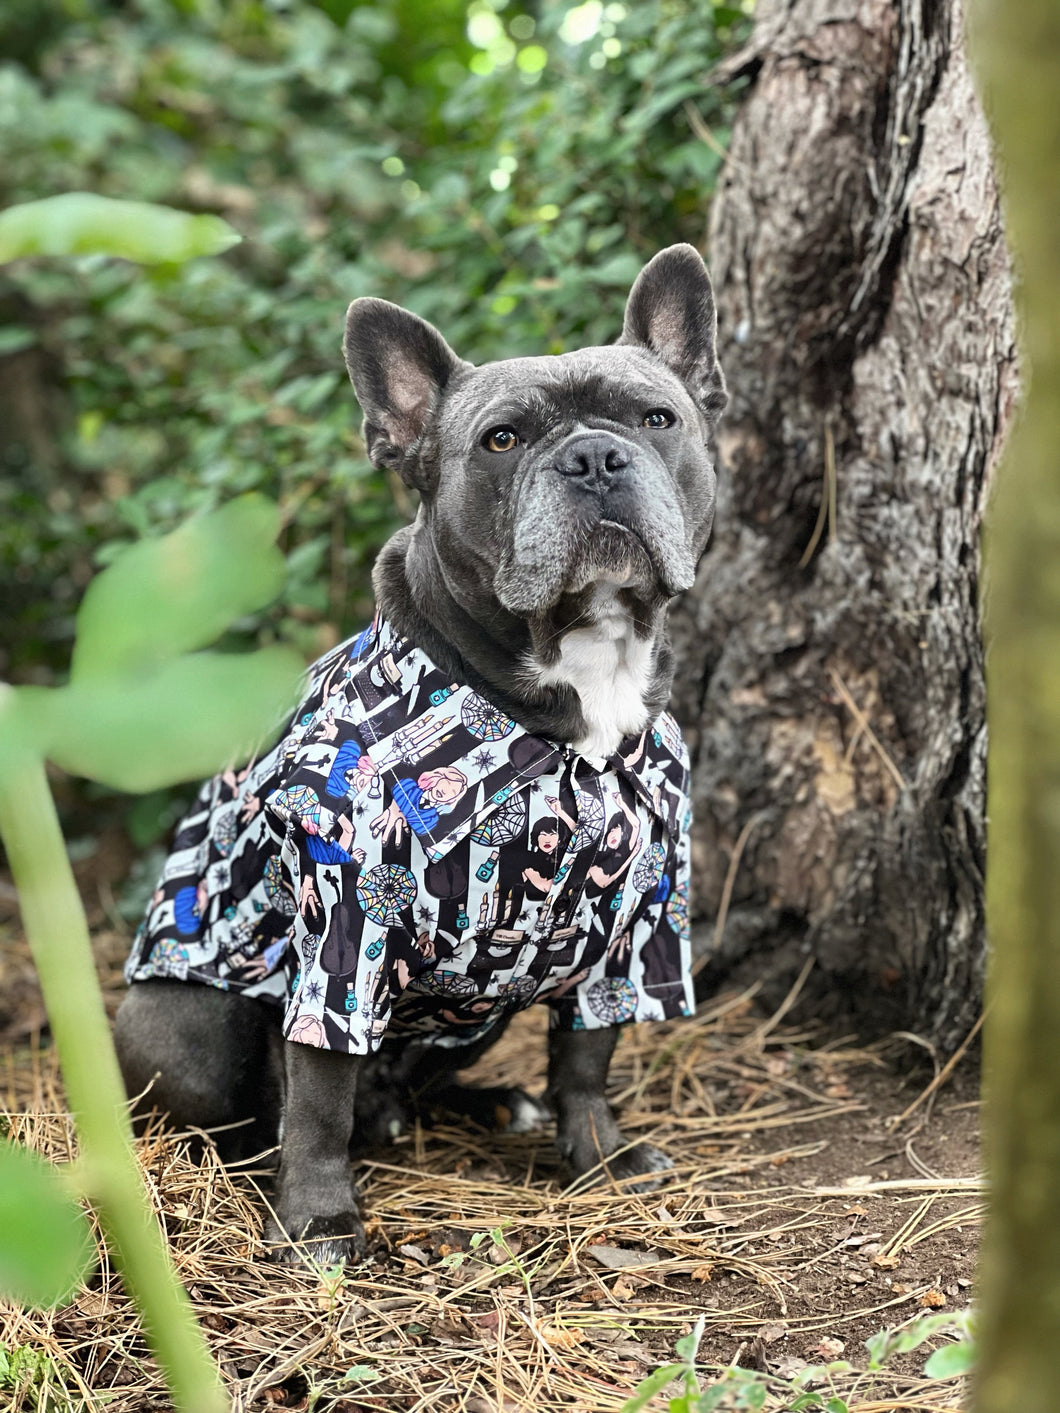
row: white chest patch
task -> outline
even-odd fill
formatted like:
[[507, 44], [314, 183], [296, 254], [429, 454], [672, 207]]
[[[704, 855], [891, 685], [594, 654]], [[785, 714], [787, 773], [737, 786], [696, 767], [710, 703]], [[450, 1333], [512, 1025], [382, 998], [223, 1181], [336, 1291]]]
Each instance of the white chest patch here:
[[585, 737], [573, 743], [578, 753], [592, 757], [609, 757], [625, 737], [644, 728], [648, 721], [644, 698], [652, 674], [653, 640], [637, 638], [629, 612], [618, 604], [613, 585], [600, 585], [593, 608], [595, 619], [591, 626], [571, 630], [563, 637], [557, 662], [545, 668], [535, 661], [528, 665], [535, 683], [542, 686], [569, 685], [578, 693], [587, 726]]

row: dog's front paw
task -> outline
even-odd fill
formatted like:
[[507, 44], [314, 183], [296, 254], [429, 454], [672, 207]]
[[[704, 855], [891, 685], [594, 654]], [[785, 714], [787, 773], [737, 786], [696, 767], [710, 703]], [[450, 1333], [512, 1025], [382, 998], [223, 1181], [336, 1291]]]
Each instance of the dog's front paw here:
[[[619, 1152], [608, 1158], [605, 1165], [610, 1177], [622, 1185], [623, 1190], [638, 1193], [651, 1191], [658, 1187], [662, 1179], [662, 1174], [673, 1167], [673, 1161], [662, 1151], [647, 1143], [640, 1143]], [[627, 1179], [644, 1175], [642, 1181], [632, 1182]]]
[[[595, 1164], [584, 1163], [573, 1185], [579, 1189], [612, 1181], [620, 1185], [623, 1191], [637, 1193], [649, 1192], [657, 1188], [662, 1180], [662, 1174], [673, 1167], [673, 1161], [660, 1150], [646, 1143], [639, 1143], [613, 1152], [604, 1159], [597, 1157]], [[642, 1181], [629, 1181], [640, 1177]]]
[[269, 1259], [279, 1263], [289, 1265], [309, 1264], [327, 1267], [355, 1262], [363, 1256], [366, 1244], [365, 1233], [356, 1210], [351, 1209], [326, 1217], [314, 1216], [302, 1221], [285, 1221], [270, 1217], [266, 1227], [265, 1239], [269, 1246]]

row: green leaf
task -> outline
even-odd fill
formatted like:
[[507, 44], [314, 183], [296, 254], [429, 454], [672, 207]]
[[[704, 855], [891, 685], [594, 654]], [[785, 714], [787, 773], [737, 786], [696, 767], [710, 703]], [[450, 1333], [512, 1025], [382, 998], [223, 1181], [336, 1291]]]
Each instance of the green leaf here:
[[362, 1364], [351, 1367], [343, 1376], [343, 1381], [356, 1382], [373, 1382], [379, 1380], [382, 1376], [373, 1366]]
[[728, 1379], [712, 1384], [706, 1389], [700, 1393], [693, 1406], [696, 1413], [711, 1413], [735, 1391]]
[[705, 1325], [705, 1315], [700, 1315], [689, 1334], [676, 1341], [675, 1348], [677, 1355], [689, 1365], [693, 1365], [703, 1333]]
[[929, 1378], [946, 1379], [966, 1374], [974, 1367], [978, 1354], [978, 1348], [975, 1342], [966, 1340], [951, 1344], [934, 1351], [925, 1364], [924, 1374]]
[[294, 704], [303, 668], [299, 656], [285, 648], [269, 648], [247, 654], [195, 653], [141, 675], [58, 689], [19, 688], [27, 713], [35, 719], [37, 745], [47, 757], [66, 770], [124, 791], [141, 793], [209, 775], [248, 756], [282, 728], [285, 716]]
[[274, 542], [279, 528], [279, 511], [273, 503], [258, 495], [245, 495], [210, 513], [192, 519], [167, 536], [141, 541], [122, 554], [91, 583], [79, 611], [71, 677], [76, 685], [149, 669], [183, 653], [209, 645], [234, 621], [262, 607], [279, 594], [285, 575], [284, 559]]
[[870, 1355], [870, 1370], [880, 1369], [893, 1355], [913, 1351], [940, 1331], [956, 1329], [963, 1333], [969, 1329], [970, 1312], [942, 1312], [935, 1314], [924, 1314], [903, 1327], [881, 1330], [864, 1343]]
[[141, 202], [117, 200], [84, 192], [74, 192], [9, 207], [0, 214], [0, 263], [24, 256], [107, 255], [147, 264], [184, 262], [198, 256], [219, 254], [243, 238], [219, 216], [195, 215], [164, 206]]
[[62, 1306], [81, 1283], [96, 1255], [89, 1226], [81, 1207], [67, 1194], [55, 1169], [36, 1154], [8, 1140], [0, 1141], [0, 1293], [20, 1303], [41, 1307]]
[[671, 1364], [661, 1367], [638, 1384], [633, 1397], [622, 1406], [621, 1413], [639, 1413], [655, 1395], [661, 1391], [676, 1378], [687, 1372], [685, 1364]]

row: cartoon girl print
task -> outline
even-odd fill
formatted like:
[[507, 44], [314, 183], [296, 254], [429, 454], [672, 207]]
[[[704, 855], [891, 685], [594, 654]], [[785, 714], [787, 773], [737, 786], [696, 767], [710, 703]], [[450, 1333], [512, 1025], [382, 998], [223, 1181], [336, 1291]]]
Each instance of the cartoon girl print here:
[[601, 849], [588, 871], [585, 890], [587, 896], [598, 896], [619, 879], [628, 869], [639, 850], [641, 826], [636, 813], [627, 805], [618, 792], [610, 792], [620, 809], [609, 820]]
[[350, 738], [342, 743], [335, 755], [325, 787], [326, 794], [335, 799], [355, 799], [364, 789], [370, 791], [378, 776], [378, 769], [356, 739]]
[[[285, 955], [291, 939], [290, 930], [269, 943], [263, 951], [251, 950], [241, 959], [238, 967], [233, 966], [232, 970], [238, 970], [241, 980], [256, 980], [267, 976], [279, 966]], [[233, 957], [232, 962], [238, 960]]]
[[594, 795], [576, 788], [575, 798], [578, 820], [572, 819], [555, 796], [546, 796], [545, 802], [548, 807], [567, 827], [571, 835], [569, 847], [572, 852], [580, 852], [596, 842], [603, 824], [603, 811], [599, 800]]
[[177, 931], [183, 936], [195, 936], [199, 934], [208, 902], [208, 892], [205, 880], [201, 880], [196, 884], [186, 885], [177, 892], [174, 898], [174, 920]]
[[260, 796], [248, 791], [243, 794], [239, 816], [240, 822], [246, 825], [255, 817], [261, 808], [262, 801]]
[[631, 769], [640, 759], [643, 754], [645, 747], [647, 735], [647, 727], [638, 737], [636, 745], [630, 754], [622, 757], [623, 766], [627, 769]]
[[623, 968], [630, 962], [632, 954], [632, 937], [628, 928], [624, 928], [612, 938], [607, 950], [608, 960]]
[[322, 1022], [315, 1016], [303, 1014], [296, 1018], [287, 1033], [286, 1037], [290, 1042], [304, 1044], [323, 1049], [329, 1048], [326, 1033]]
[[589, 969], [585, 968], [562, 979], [554, 986], [546, 985], [540, 989], [542, 993], [547, 993], [548, 1001], [554, 1001], [562, 997], [579, 985], [590, 975]]
[[561, 826], [557, 818], [541, 818], [533, 825], [530, 835], [530, 848], [525, 866], [521, 875], [527, 897], [539, 901], [547, 897], [552, 887], [557, 867], [557, 860], [562, 852], [561, 844], [562, 834]]
[[442, 767], [421, 774], [417, 779], [405, 778], [394, 782], [392, 804], [370, 824], [371, 833], [385, 844], [393, 836], [395, 843], [400, 843], [404, 829], [408, 827], [419, 836], [431, 833], [437, 825], [440, 816], [451, 811], [468, 790], [468, 777], [454, 767]]
[[319, 697], [321, 701], [327, 701], [341, 685], [351, 680], [363, 654], [373, 641], [377, 631], [377, 620], [373, 618], [373, 622], [349, 643], [340, 646], [332, 662], [325, 658], [323, 665], [324, 671], [320, 679]]

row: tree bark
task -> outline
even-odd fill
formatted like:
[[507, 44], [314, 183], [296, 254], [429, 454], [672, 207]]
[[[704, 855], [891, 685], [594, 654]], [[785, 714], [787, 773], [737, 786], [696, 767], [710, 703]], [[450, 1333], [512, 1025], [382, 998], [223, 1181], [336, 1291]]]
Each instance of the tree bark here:
[[950, 1046], [969, 1029], [979, 1008], [984, 958], [985, 726], [978, 539], [986, 485], [1014, 400], [1016, 378], [1011, 281], [987, 130], [964, 60], [960, 0], [759, 0], [755, 37], [721, 77], [750, 77], [711, 217], [710, 258], [719, 306], [719, 349], [732, 397], [719, 439], [719, 497], [714, 539], [695, 587], [672, 616], [680, 669], [674, 697], [692, 748], [696, 814], [693, 852], [699, 925], [694, 945], [704, 989], [727, 977], [763, 979], [767, 995], [780, 994], [810, 957], [816, 962], [803, 996], [866, 1031], [905, 1026]]

